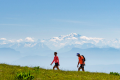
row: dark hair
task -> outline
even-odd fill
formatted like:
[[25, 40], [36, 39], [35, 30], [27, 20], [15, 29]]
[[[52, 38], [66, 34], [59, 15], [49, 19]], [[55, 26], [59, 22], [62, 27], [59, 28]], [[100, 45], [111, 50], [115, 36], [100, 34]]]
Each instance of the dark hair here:
[[57, 52], [54, 52], [54, 54], [57, 54]]

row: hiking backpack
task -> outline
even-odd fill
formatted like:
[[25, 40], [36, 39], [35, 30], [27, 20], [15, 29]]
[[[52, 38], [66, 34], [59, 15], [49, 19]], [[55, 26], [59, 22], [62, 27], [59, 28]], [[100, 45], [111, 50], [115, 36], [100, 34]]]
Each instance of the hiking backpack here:
[[82, 55], [80, 56], [83, 56], [84, 60], [85, 61], [86, 61], [85, 57]]

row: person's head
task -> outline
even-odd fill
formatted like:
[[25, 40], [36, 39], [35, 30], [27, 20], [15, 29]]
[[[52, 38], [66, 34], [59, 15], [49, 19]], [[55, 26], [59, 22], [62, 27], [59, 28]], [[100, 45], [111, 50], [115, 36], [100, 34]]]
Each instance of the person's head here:
[[77, 56], [80, 57], [80, 53], [77, 53]]
[[55, 57], [57, 54], [57, 52], [54, 52]]

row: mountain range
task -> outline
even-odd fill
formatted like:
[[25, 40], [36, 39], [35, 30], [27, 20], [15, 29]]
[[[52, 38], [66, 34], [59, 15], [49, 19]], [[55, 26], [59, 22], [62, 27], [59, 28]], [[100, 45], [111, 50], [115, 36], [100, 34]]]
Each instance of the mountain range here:
[[34, 50], [43, 52], [44, 51], [58, 51], [65, 52], [71, 50], [73, 48], [79, 48], [83, 49], [92, 48], [108, 48], [110, 47], [119, 49], [120, 45], [120, 40], [118, 39], [111, 40], [107, 40], [103, 38], [90, 37], [82, 36], [78, 34], [74, 33], [72, 33], [68, 35], [63, 35], [56, 37], [55, 37], [49, 39], [45, 39], [39, 40], [39, 39], [36, 41], [33, 39], [29, 37], [26, 38], [28, 39], [24, 39], [27, 41], [22, 40], [22, 39], [12, 42], [13, 41], [9, 42], [11, 40], [5, 40], [7, 39], [1, 40], [0, 44], [0, 48], [10, 48], [14, 49], [23, 53], [24, 52], [28, 52], [28, 51], [32, 52], [29, 50], [33, 50], [34, 52]]
[[[72, 33], [68, 35], [63, 35], [58, 37], [54, 37], [50, 39], [37, 40], [37, 41], [32, 40], [31, 42], [27, 41], [17, 42], [9, 42], [5, 44], [0, 44], [0, 61], [1, 63], [5, 63], [30, 66], [31, 65], [37, 66], [38, 65], [44, 67], [49, 68], [49, 65], [52, 61], [54, 57], [54, 52], [57, 51], [58, 53], [59, 59], [60, 57], [60, 62], [61, 68], [65, 68], [65, 70], [68, 66], [68, 69], [73, 70], [74, 65], [76, 65], [78, 60], [76, 53], [79, 52], [80, 54], [85, 56], [86, 60], [86, 64], [87, 66], [98, 65], [109, 65], [120, 64], [120, 57], [119, 59], [120, 53], [120, 49], [113, 46], [108, 45], [108, 42], [102, 38], [95, 38], [83, 36], [80, 35], [75, 33]], [[109, 42], [111, 45], [116, 44], [119, 46], [119, 41], [118, 39], [116, 43], [114, 39], [112, 43], [111, 44], [109, 40]], [[88, 67], [87, 69], [89, 69]], [[92, 70], [94, 70], [93, 68]]]

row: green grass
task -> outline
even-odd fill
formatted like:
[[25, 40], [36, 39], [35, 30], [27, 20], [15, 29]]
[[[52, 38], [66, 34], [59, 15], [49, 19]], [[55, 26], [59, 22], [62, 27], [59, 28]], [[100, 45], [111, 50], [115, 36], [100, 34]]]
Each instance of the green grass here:
[[81, 72], [75, 71], [63, 71], [53, 70], [55, 71], [51, 70], [48, 70], [37, 67], [32, 67], [34, 68], [29, 67], [25, 66], [27, 67], [16, 66], [14, 65], [0, 64], [0, 80], [18, 80], [14, 78], [16, 77], [15, 76], [18, 74], [16, 73], [25, 72], [27, 73], [30, 72], [31, 75], [35, 77], [34, 78], [33, 80], [120, 80], [120, 76], [107, 74], [108, 73], [99, 73], [95, 72], [97, 73], [93, 72], [95, 73], [88, 72], [84, 72], [80, 71]]

